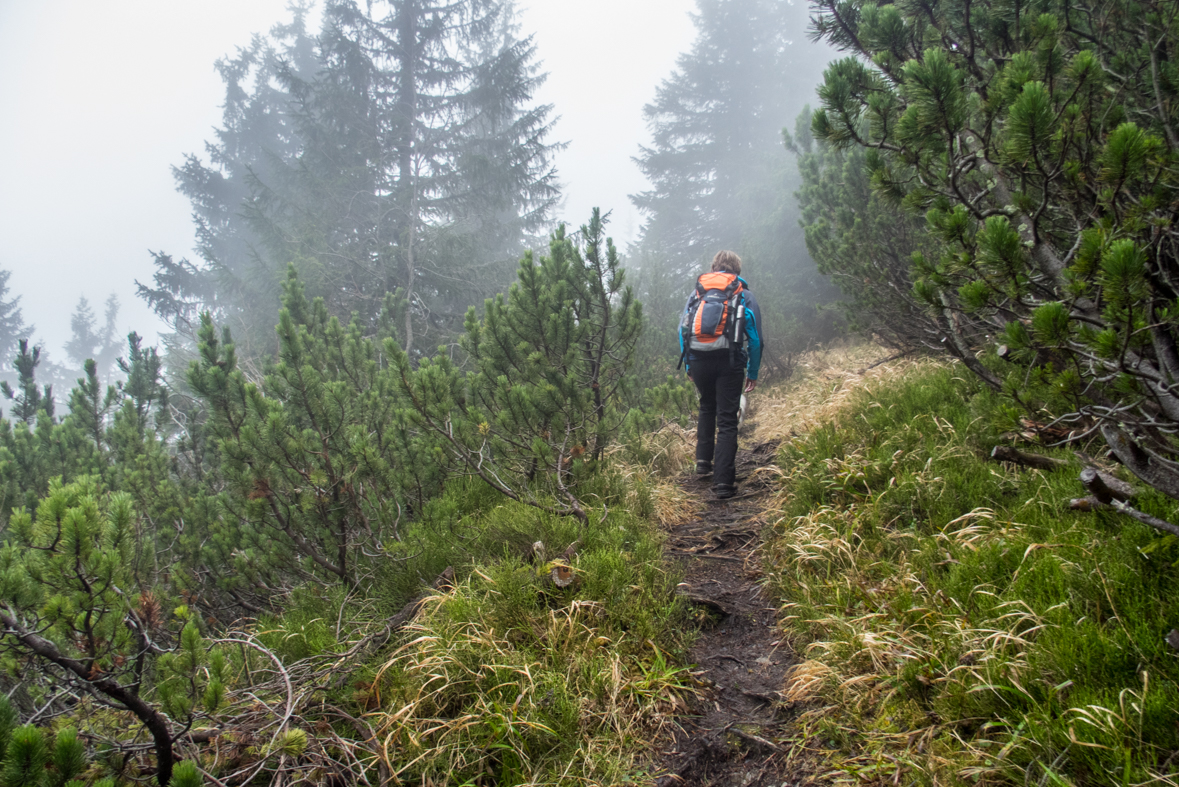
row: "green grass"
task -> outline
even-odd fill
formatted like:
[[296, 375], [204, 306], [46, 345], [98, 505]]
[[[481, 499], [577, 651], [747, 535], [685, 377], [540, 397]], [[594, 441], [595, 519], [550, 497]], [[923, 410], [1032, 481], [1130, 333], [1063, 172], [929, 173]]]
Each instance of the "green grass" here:
[[[1179, 658], [1164, 639], [1179, 622], [1173, 603], [1179, 589], [1179, 543], [1143, 525], [1112, 513], [1085, 514], [1068, 511], [1068, 500], [1085, 494], [1077, 479], [1080, 464], [1052, 473], [1010, 468], [986, 459], [1000, 437], [992, 425], [1001, 419], [999, 401], [952, 367], [922, 372], [890, 387], [861, 393], [838, 418], [784, 448], [781, 460], [789, 493], [771, 539], [772, 583], [781, 597], [787, 628], [806, 661], [795, 670], [786, 689], [796, 699], [836, 698], [830, 705], [811, 704], [799, 731], [816, 735], [840, 775], [862, 782], [897, 778], [899, 783], [970, 784], [1033, 784], [1122, 785], [1157, 783], [1179, 749]], [[1143, 510], [1175, 520], [1174, 502], [1149, 493], [1139, 502]], [[1064, 450], [1032, 449], [1073, 460]]]
[[[411, 783], [497, 784], [619, 784], [634, 772], [651, 736], [678, 704], [676, 691], [684, 674], [666, 653], [680, 651], [684, 609], [672, 596], [677, 578], [662, 565], [660, 542], [650, 525], [622, 511], [580, 528], [574, 520], [554, 518], [516, 504], [502, 504], [479, 519], [483, 537], [505, 544], [502, 559], [471, 565], [456, 589], [428, 605], [379, 672], [381, 711], [369, 717], [384, 739], [388, 768]], [[548, 556], [558, 555], [576, 539], [583, 544], [572, 562], [577, 577], [572, 587], [556, 588], [543, 567], [522, 561], [513, 545], [543, 540]]]
[[[398, 609], [449, 564], [457, 570], [456, 587], [430, 598], [413, 622], [364, 663], [349, 664], [347, 682], [323, 695], [364, 723], [379, 744], [380, 768], [405, 783], [462, 785], [619, 784], [641, 776], [651, 740], [681, 704], [687, 685], [682, 660], [687, 644], [687, 611], [674, 592], [679, 576], [662, 562], [662, 534], [647, 520], [629, 511], [632, 481], [606, 468], [581, 486], [584, 499], [596, 504], [586, 525], [508, 500], [475, 481], [455, 481], [388, 550], [390, 561], [370, 568], [367, 581], [351, 593], [306, 586], [291, 595], [281, 614], [259, 620], [257, 639], [288, 665], [300, 659], [330, 659]], [[571, 587], [557, 588], [548, 576], [552, 565], [573, 542], [580, 544], [569, 563], [577, 577]], [[538, 541], [544, 544], [544, 560], [525, 560], [529, 547]], [[341, 724], [335, 727], [341, 735], [356, 735]], [[379, 776], [377, 761], [371, 760], [373, 777]]]

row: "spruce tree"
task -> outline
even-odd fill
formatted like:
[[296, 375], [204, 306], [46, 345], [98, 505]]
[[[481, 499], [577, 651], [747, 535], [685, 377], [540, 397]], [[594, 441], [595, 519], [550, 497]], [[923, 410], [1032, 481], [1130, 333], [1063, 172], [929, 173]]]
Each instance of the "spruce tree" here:
[[325, 5], [323, 34], [313, 41], [302, 27], [303, 15], [221, 67], [227, 86], [226, 120], [207, 166], [192, 157], [177, 175], [181, 189], [195, 204], [202, 261], [199, 265], [157, 254], [156, 286], [139, 288], [156, 310], [180, 329], [204, 308], [235, 333], [240, 351], [251, 357], [274, 352], [272, 329], [278, 314], [264, 305], [277, 302], [287, 264], [293, 262], [311, 297], [323, 297], [330, 313], [346, 320], [355, 312], [371, 336], [390, 293], [401, 293], [399, 340], [411, 352], [424, 335], [441, 337], [459, 326], [465, 306], [504, 285], [526, 235], [542, 226], [556, 197], [548, 132], [549, 107], [533, 105], [531, 97], [539, 81], [530, 40], [519, 37], [510, 0], [395, 0], [365, 4], [335, 0]]
[[[816, 304], [834, 301], [836, 294], [818, 273], [806, 251], [792, 194], [799, 182], [793, 160], [782, 144], [782, 133], [807, 102], [814, 85], [819, 81], [828, 50], [806, 41], [807, 4], [764, 0], [698, 0], [694, 20], [698, 34], [689, 51], [680, 56], [675, 71], [658, 87], [654, 100], [643, 109], [653, 140], [635, 159], [651, 186], [630, 199], [646, 215], [634, 261], [641, 267], [642, 299], [652, 319], [654, 332], [663, 334], [662, 353], [643, 362], [661, 379], [674, 370], [677, 356], [674, 328], [695, 274], [702, 273], [717, 250], [732, 249], [744, 257], [751, 287], [764, 305], [762, 335], [768, 338], [767, 367], [778, 366], [777, 354], [794, 340], [800, 349], [810, 341], [828, 339], [835, 326], [816, 311]], [[666, 274], [678, 279], [674, 286], [659, 286]]]
[[0, 380], [6, 380], [10, 383], [17, 383], [17, 377], [8, 369], [8, 361], [18, 353], [18, 343], [20, 339], [28, 339], [35, 331], [35, 327], [24, 323], [19, 296], [8, 298], [10, 288], [9, 283], [11, 271], [0, 269]]
[[77, 370], [82, 370], [88, 358], [96, 362], [96, 371], [100, 379], [108, 380], [114, 371], [122, 340], [118, 334], [117, 322], [119, 307], [117, 296], [111, 294], [106, 301], [103, 321], [100, 325], [87, 299], [81, 296], [71, 318], [71, 339], [63, 346], [67, 356]]
[[183, 164], [173, 169], [177, 190], [191, 202], [198, 260], [194, 262], [163, 252], [153, 252], [155, 271], [151, 287], [137, 282], [138, 293], [183, 340], [192, 340], [198, 331], [200, 314], [207, 310], [236, 333], [241, 343], [260, 337], [252, 355], [263, 355], [273, 350], [272, 334], [282, 282], [268, 264], [268, 252], [246, 215], [260, 191], [288, 166], [295, 166], [303, 141], [296, 130], [290, 109], [291, 99], [278, 74], [311, 76], [319, 69], [314, 34], [305, 27], [310, 3], [296, 2], [291, 5], [292, 20], [274, 27], [268, 35], [255, 35], [249, 45], [239, 48], [235, 56], [219, 59], [215, 66], [225, 86], [222, 120], [214, 139], [206, 144], [207, 161], [197, 154], [186, 154]]

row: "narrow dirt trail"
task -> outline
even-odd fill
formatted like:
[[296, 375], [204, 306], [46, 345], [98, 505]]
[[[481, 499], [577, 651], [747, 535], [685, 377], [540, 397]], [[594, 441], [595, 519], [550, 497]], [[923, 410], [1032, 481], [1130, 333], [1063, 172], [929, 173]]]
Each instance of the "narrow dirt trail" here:
[[760, 545], [767, 504], [773, 488], [770, 474], [755, 472], [773, 462], [779, 441], [755, 442], [737, 453], [738, 496], [726, 501], [715, 499], [710, 490], [711, 477], [686, 476], [682, 483], [700, 503], [699, 513], [695, 519], [670, 531], [665, 551], [668, 560], [682, 561], [685, 577], [679, 591], [697, 605], [702, 619], [701, 632], [687, 659], [697, 667], [692, 672], [702, 687], [688, 714], [680, 719], [681, 728], [662, 754], [662, 773], [655, 786], [692, 785], [723, 787], [777, 787], [795, 783], [783, 752], [774, 739], [788, 717], [779, 692], [793, 656], [776, 627], [776, 608], [761, 586], [756, 550]]

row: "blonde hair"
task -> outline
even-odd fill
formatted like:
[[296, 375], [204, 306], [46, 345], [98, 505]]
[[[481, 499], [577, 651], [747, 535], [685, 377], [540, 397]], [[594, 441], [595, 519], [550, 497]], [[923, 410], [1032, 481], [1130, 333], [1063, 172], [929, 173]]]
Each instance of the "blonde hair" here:
[[722, 250], [717, 253], [713, 259], [711, 266], [711, 272], [726, 272], [740, 275], [741, 271], [741, 258], [734, 252], [726, 250]]

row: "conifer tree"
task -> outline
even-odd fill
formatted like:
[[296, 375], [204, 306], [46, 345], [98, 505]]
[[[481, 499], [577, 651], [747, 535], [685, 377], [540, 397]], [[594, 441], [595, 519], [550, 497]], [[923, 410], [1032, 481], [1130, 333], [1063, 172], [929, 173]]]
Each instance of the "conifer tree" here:
[[24, 323], [19, 296], [8, 298], [10, 288], [9, 283], [11, 271], [0, 269], [0, 362], [0, 380], [6, 380], [10, 383], [16, 383], [18, 378], [7, 369], [8, 360], [14, 357], [18, 351], [18, 343], [20, 339], [28, 339], [35, 331], [35, 327]]
[[13, 731], [3, 764], [2, 781], [4, 787], [24, 787], [44, 784], [46, 767], [50, 760], [50, 753], [46, 745], [43, 732], [32, 725], [24, 725]]
[[910, 259], [917, 252], [933, 257], [941, 251], [936, 239], [927, 233], [922, 217], [901, 213], [873, 188], [863, 149], [838, 150], [822, 140], [814, 140], [810, 129], [812, 117], [809, 107], [797, 120], [795, 134], [787, 138], [788, 147], [798, 156], [803, 185], [797, 193], [808, 249], [820, 272], [830, 277], [847, 299], [841, 305], [850, 326], [893, 348], [903, 351], [923, 350], [948, 353], [985, 376], [994, 379], [975, 356], [975, 347], [988, 330], [982, 322], [949, 306], [935, 311], [914, 294]]
[[106, 386], [105, 391], [98, 378], [96, 362], [92, 359], [86, 359], [83, 370], [84, 376], [77, 380], [77, 385], [71, 390], [69, 403], [70, 415], [81, 430], [93, 443], [95, 448], [102, 452], [106, 445], [106, 431], [108, 418], [118, 399], [118, 392], [114, 385]]
[[[373, 335], [388, 293], [401, 292], [400, 342], [412, 351], [424, 332], [456, 330], [466, 305], [505, 284], [526, 235], [542, 226], [557, 196], [547, 135], [549, 108], [531, 104], [538, 81], [531, 42], [518, 34], [510, 0], [391, 0], [367, 4], [334, 0], [325, 5], [323, 33], [313, 41], [303, 28], [303, 14], [222, 67], [228, 93], [225, 124], [208, 166], [191, 157], [176, 177], [196, 209], [202, 262], [199, 266], [158, 254], [155, 287], [139, 287], [155, 310], [178, 326], [205, 308], [233, 331], [242, 352], [251, 357], [272, 352], [275, 314], [263, 305], [278, 302], [287, 264], [293, 262], [311, 296], [323, 298], [330, 313], [344, 319], [358, 313], [366, 334]], [[247, 76], [255, 80], [252, 92], [242, 85]]]
[[41, 362], [41, 347], [35, 346], [30, 350], [27, 338], [18, 341], [18, 353], [13, 364], [18, 374], [18, 387], [14, 390], [7, 381], [0, 381], [0, 392], [13, 403], [9, 411], [13, 418], [28, 424], [34, 423], [40, 413], [45, 413], [48, 418], [52, 419], [54, 408], [51, 384], [39, 389], [36, 380], [36, 368]]
[[134, 413], [137, 426], [141, 433], [148, 427], [148, 422], [153, 410], [162, 411], [168, 407], [168, 395], [162, 379], [162, 360], [156, 347], [144, 348], [142, 344], [142, 337], [133, 331], [128, 337], [128, 358], [117, 358], [116, 365], [126, 378], [118, 384], [118, 391], [130, 405]]
[[81, 296], [71, 318], [71, 338], [64, 346], [67, 356], [76, 369], [83, 370], [86, 360], [94, 359], [99, 379], [108, 380], [114, 371], [121, 343], [118, 333], [117, 322], [119, 307], [118, 297], [113, 294], [106, 300], [103, 323], [99, 325], [96, 317], [86, 298]]
[[791, 162], [781, 144], [781, 132], [801, 110], [813, 85], [821, 79], [824, 50], [806, 45], [807, 5], [766, 0], [698, 0], [694, 20], [698, 35], [690, 50], [679, 58], [675, 72], [658, 87], [655, 100], [643, 109], [654, 140], [636, 159], [652, 187], [630, 198], [647, 216], [642, 239], [670, 259], [672, 269], [683, 275], [722, 248], [739, 249], [746, 233], [775, 202], [785, 185], [783, 177]]
[[[156, 777], [161, 787], [168, 785], [172, 771], [174, 738], [203, 714], [217, 711], [226, 677], [224, 658], [215, 650], [211, 655], [195, 623], [183, 616], [177, 619], [165, 615], [166, 587], [137, 563], [150, 562], [150, 553], [139, 548], [132, 498], [124, 492], [103, 496], [94, 479], [83, 478], [71, 484], [51, 481], [49, 493], [32, 514], [23, 508], [12, 515], [0, 553], [0, 650], [33, 661], [39, 668], [25, 679], [34, 679], [52, 690], [63, 689], [96, 696], [114, 708], [129, 711], [143, 724], [152, 739], [157, 762]], [[15, 732], [8, 747], [20, 746], [21, 756], [5, 763], [5, 775], [19, 771], [25, 778], [50, 756], [36, 729]], [[76, 762], [76, 751], [61, 751], [61, 763]]]
[[851, 55], [828, 68], [813, 125], [816, 136], [836, 148], [863, 146], [874, 187], [890, 203], [924, 214], [942, 253], [913, 257], [914, 292], [933, 309], [962, 312], [987, 325], [997, 351], [1016, 366], [1005, 371], [1007, 389], [1022, 406], [1045, 409], [1081, 435], [1099, 431], [1120, 461], [1149, 485], [1179, 499], [1179, 403], [1173, 387], [1179, 376], [1179, 322], [1176, 318], [1179, 240], [1174, 224], [1179, 103], [1168, 100], [1179, 84], [1175, 63], [1179, 45], [1170, 4], [1138, 1], [947, 5], [932, 9], [846, 0], [820, 0], [815, 32]]
[[235, 349], [228, 330], [219, 337], [209, 315], [203, 316], [199, 359], [191, 366], [188, 379], [193, 390], [211, 408], [210, 429], [222, 460], [220, 470], [228, 487], [214, 502], [223, 516], [211, 515], [206, 520], [211, 530], [200, 534], [203, 569], [212, 573], [234, 564], [238, 575], [224, 578], [220, 588], [246, 607], [263, 608], [274, 587], [283, 587], [293, 578], [354, 583], [358, 556], [394, 538], [406, 512], [420, 509], [442, 480], [432, 441], [411, 433], [401, 414], [401, 405], [387, 359], [373, 340], [364, 337], [358, 320], [346, 326], [328, 313], [323, 299], [308, 301], [294, 267], [290, 267], [278, 329], [280, 354], [259, 383], [250, 383], [238, 367]]
[[617, 432], [625, 412], [622, 402], [642, 323], [641, 307], [627, 286], [613, 242], [605, 236], [601, 215], [597, 209], [578, 236], [567, 236], [564, 225], [553, 234], [547, 255], [536, 262], [530, 252], [519, 262], [518, 279], [506, 295], [487, 301], [482, 321], [469, 309], [462, 343], [473, 368], [465, 374], [443, 353], [413, 369], [406, 354], [390, 342], [386, 344], [400, 371], [402, 385], [417, 423], [439, 436], [441, 451], [504, 495], [550, 512], [588, 520], [575, 486], [578, 471], [590, 469]]
[[[837, 295], [819, 274], [807, 254], [792, 194], [798, 184], [795, 165], [782, 143], [782, 133], [806, 103], [829, 51], [806, 41], [807, 4], [774, 0], [698, 0], [694, 20], [698, 34], [690, 50], [679, 57], [676, 70], [658, 87], [654, 100], [643, 109], [653, 140], [635, 159], [651, 186], [630, 199], [646, 215], [635, 260], [641, 267], [641, 298], [653, 322], [653, 340], [662, 334], [661, 354], [644, 360], [644, 366], [657, 367], [659, 380], [675, 369], [677, 355], [674, 328], [691, 286], [691, 277], [704, 271], [717, 250], [733, 249], [745, 259], [750, 285], [769, 308], [763, 309], [767, 372], [779, 365], [777, 353], [831, 338], [836, 322], [816, 310], [816, 304], [833, 302]], [[665, 273], [673, 277], [674, 287], [659, 287]]]

